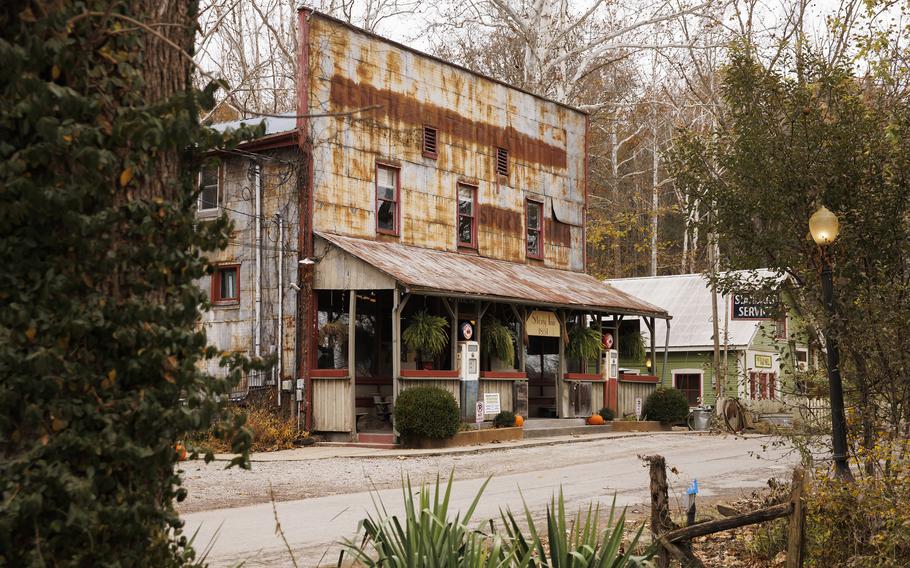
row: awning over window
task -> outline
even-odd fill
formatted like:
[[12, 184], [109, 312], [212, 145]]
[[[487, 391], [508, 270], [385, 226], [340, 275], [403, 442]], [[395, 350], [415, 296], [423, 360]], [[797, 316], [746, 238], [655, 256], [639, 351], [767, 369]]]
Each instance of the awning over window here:
[[[583, 273], [542, 267], [432, 249], [317, 232], [316, 234], [332, 245], [390, 277], [413, 292], [429, 294], [442, 294], [517, 303], [666, 318], [666, 311]], [[333, 269], [320, 262], [317, 271]]]

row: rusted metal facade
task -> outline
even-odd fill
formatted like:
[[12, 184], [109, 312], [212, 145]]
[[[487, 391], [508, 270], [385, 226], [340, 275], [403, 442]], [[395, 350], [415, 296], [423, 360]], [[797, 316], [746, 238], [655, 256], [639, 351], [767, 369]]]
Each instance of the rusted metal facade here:
[[[532, 95], [388, 41], [332, 19], [305, 11], [300, 16], [308, 21], [308, 109], [310, 113], [355, 113], [309, 120], [313, 154], [314, 230], [363, 238], [388, 240], [446, 251], [456, 251], [456, 185], [462, 181], [477, 187], [478, 216], [478, 256], [578, 271], [584, 271], [585, 171], [585, 113]], [[400, 236], [379, 235], [376, 230], [375, 187], [377, 162], [400, 167]], [[541, 200], [545, 220], [543, 261], [525, 258], [525, 199]], [[422, 145], [424, 126], [438, 130], [437, 157], [425, 157]], [[508, 176], [499, 175], [496, 169], [497, 147], [508, 151]]]
[[[204, 319], [211, 343], [223, 350], [265, 355], [281, 352], [282, 369], [249, 380], [248, 386], [276, 387], [306, 428], [357, 441], [359, 419], [413, 385], [445, 388], [467, 407], [455, 368], [456, 324], [465, 317], [475, 322], [482, 339], [481, 320], [489, 307], [512, 318], [522, 334], [530, 311], [547, 308], [558, 319], [562, 336], [549, 347], [548, 371], [555, 379], [545, 388], [559, 417], [597, 410], [604, 395], [603, 377], [569, 372], [563, 339], [572, 316], [600, 327], [603, 317], [626, 314], [665, 317], [665, 311], [584, 275], [587, 116], [578, 110], [522, 91], [306, 9], [299, 12], [297, 115], [277, 120], [277, 131], [223, 156], [221, 210], [232, 217], [237, 230], [228, 249], [215, 255], [214, 262], [240, 265], [240, 299], [234, 304], [216, 306]], [[418, 370], [400, 340], [406, 312], [418, 303], [445, 306], [450, 322], [448, 369]], [[511, 370], [487, 366], [476, 394], [497, 393], [504, 409], [527, 407], [528, 378], [522, 353]], [[377, 227], [377, 167], [393, 168], [397, 173], [395, 228], [388, 232]], [[472, 246], [458, 245], [458, 186], [475, 188]], [[388, 324], [371, 346], [389, 369], [364, 375], [363, 330]], [[540, 204], [541, 254], [528, 255], [528, 200]], [[348, 342], [328, 348], [322, 328], [328, 321]], [[431, 153], [424, 144], [429, 127], [435, 139]], [[362, 310], [374, 310], [367, 324]], [[334, 307], [318, 306], [321, 296]], [[540, 376], [545, 362], [540, 351]]]

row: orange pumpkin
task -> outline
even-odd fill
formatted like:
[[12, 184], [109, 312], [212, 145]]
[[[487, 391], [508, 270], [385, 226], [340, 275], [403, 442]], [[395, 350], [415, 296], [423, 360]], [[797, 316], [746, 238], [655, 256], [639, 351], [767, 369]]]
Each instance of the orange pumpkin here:
[[523, 426], [524, 420], [522, 416], [518, 415], [515, 416], [515, 421], [514, 426], [517, 427], [521, 427]]
[[603, 417], [599, 414], [594, 414], [587, 419], [587, 425], [604, 425], [605, 421]]
[[181, 443], [177, 443], [175, 447], [175, 451], [178, 457], [178, 461], [185, 461], [187, 457], [187, 451], [185, 446]]

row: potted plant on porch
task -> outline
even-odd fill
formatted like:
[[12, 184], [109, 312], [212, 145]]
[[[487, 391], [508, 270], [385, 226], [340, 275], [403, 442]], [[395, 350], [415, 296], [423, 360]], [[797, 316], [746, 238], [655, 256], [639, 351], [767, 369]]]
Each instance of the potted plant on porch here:
[[568, 334], [567, 354], [571, 357], [577, 358], [582, 364], [583, 368], [588, 362], [595, 361], [600, 357], [602, 348], [602, 340], [600, 332], [595, 328], [579, 325], [572, 328]]
[[487, 316], [482, 319], [482, 334], [480, 347], [482, 356], [497, 360], [498, 365], [493, 365], [491, 360], [491, 368], [496, 371], [499, 367], [512, 370], [514, 363], [515, 350], [513, 337], [509, 329], [494, 316]]
[[[448, 343], [448, 337], [446, 333], [449, 324], [445, 318], [433, 315], [425, 310], [421, 310], [412, 315], [409, 319], [409, 324], [402, 334], [402, 339], [409, 350], [414, 351], [417, 356], [418, 369], [432, 368], [432, 360], [444, 350]], [[424, 359], [431, 358], [430, 362]]]

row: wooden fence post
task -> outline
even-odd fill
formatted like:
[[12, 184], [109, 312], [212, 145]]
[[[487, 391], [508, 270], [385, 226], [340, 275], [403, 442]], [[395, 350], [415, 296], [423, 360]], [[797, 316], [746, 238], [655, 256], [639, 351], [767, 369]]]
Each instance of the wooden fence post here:
[[[676, 528], [670, 517], [665, 457], [658, 455], [644, 457], [649, 465], [651, 504], [651, 530], [654, 542], [658, 542], [662, 534]], [[665, 546], [658, 546], [657, 568], [669, 568], [670, 557]]]
[[805, 519], [803, 499], [804, 481], [804, 470], [798, 466], [794, 471], [791, 487], [790, 503], [792, 510], [789, 516], [788, 541], [786, 568], [802, 568], [804, 559], [804, 533]]

